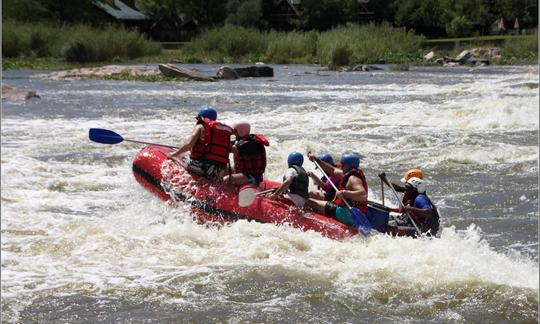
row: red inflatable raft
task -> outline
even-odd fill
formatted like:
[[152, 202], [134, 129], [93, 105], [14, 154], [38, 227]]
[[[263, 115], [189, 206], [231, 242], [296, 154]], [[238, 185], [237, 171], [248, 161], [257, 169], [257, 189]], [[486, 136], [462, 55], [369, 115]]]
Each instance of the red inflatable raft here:
[[[133, 162], [133, 172], [136, 179], [142, 186], [164, 201], [182, 202], [191, 206], [192, 212], [201, 223], [212, 222], [225, 223], [243, 219], [265, 223], [286, 224], [307, 231], [316, 231], [327, 237], [334, 239], [341, 239], [358, 234], [356, 229], [328, 217], [299, 209], [284, 202], [270, 200], [260, 196], [255, 197], [253, 203], [245, 207], [239, 206], [239, 189], [227, 184], [214, 182], [199, 176], [190, 174], [184, 166], [167, 159], [167, 154], [174, 149], [152, 145], [144, 148], [137, 154]], [[265, 179], [257, 189], [261, 191], [277, 187], [279, 183]]]

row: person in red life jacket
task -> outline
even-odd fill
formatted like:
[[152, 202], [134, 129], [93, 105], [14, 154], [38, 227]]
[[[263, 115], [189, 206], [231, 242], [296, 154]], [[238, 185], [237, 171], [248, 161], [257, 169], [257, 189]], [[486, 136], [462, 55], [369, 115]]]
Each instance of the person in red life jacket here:
[[347, 225], [354, 225], [351, 213], [342, 200], [346, 199], [350, 206], [354, 208], [358, 208], [362, 213], [367, 214], [367, 208], [368, 186], [364, 173], [359, 167], [360, 159], [355, 153], [347, 153], [343, 154], [340, 161], [343, 168], [339, 169], [319, 159], [314, 155], [308, 152], [308, 156], [311, 161], [316, 161], [329, 177], [336, 176], [341, 178], [341, 180], [333, 201], [329, 201], [314, 199], [309, 199], [306, 204], [315, 212], [335, 219]]
[[302, 167], [304, 159], [302, 153], [296, 151], [289, 154], [287, 160], [288, 168], [283, 178], [283, 182], [273, 193], [269, 193], [267, 197], [272, 200], [276, 200], [283, 194], [294, 203], [295, 207], [303, 208], [308, 197], [309, 178], [304, 168]]
[[250, 124], [246, 122], [238, 122], [233, 127], [236, 137], [236, 141], [231, 149], [234, 155], [234, 173], [223, 178], [224, 182], [231, 182], [233, 185], [240, 186], [248, 184], [256, 186], [262, 181], [266, 166], [266, 153], [265, 146], [269, 146], [268, 140], [261, 134], [250, 134], [251, 130]]
[[182, 146], [174, 152], [167, 156], [178, 163], [178, 156], [184, 152], [191, 151], [190, 160], [187, 167], [188, 171], [198, 174], [209, 179], [218, 180], [222, 178], [222, 174], [229, 162], [230, 144], [230, 140], [233, 130], [231, 127], [216, 121], [217, 117], [217, 111], [209, 106], [200, 110], [196, 117], [196, 123], [192, 134]]
[[405, 192], [404, 196], [410, 197], [409, 203], [404, 205], [399, 211], [404, 214], [395, 219], [394, 221], [389, 222], [389, 227], [388, 232], [393, 235], [402, 235], [413, 236], [417, 235], [416, 230], [409, 217], [404, 213], [408, 213], [412, 218], [422, 233], [426, 233], [430, 236], [434, 236], [438, 233], [439, 227], [439, 214], [437, 208], [431, 201], [427, 195], [426, 190], [426, 185], [423, 179], [412, 177], [405, 182]]
[[[334, 200], [336, 191], [326, 177], [320, 178], [314, 173], [308, 170], [308, 175], [320, 189], [322, 189], [323, 193], [316, 191], [310, 191], [309, 196], [314, 199], [330, 201]], [[324, 153], [319, 156], [320, 161], [322, 161], [335, 167], [337, 167], [330, 153]], [[341, 178], [334, 175], [330, 176], [330, 180], [336, 187], [339, 185]]]

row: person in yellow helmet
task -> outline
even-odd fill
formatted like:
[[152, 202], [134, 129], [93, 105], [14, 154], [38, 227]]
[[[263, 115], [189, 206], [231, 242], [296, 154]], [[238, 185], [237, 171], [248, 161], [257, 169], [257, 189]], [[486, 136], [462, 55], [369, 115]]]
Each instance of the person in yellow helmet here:
[[411, 203], [411, 198], [413, 198], [408, 195], [407, 196], [406, 184], [408, 180], [414, 177], [420, 179], [424, 179], [424, 176], [422, 171], [419, 167], [415, 167], [411, 169], [410, 169], [404, 173], [403, 178], [399, 181], [402, 183], [392, 183], [392, 185], [397, 192], [403, 192], [404, 194], [403, 199], [403, 203], [405, 206]]

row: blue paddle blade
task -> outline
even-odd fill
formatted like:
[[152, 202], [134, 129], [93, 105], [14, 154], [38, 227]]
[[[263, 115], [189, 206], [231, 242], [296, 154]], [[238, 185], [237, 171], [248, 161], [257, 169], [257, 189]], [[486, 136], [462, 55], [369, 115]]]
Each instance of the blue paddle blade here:
[[90, 128], [89, 133], [89, 138], [90, 140], [98, 143], [107, 144], [116, 144], [121, 142], [124, 140], [121, 135], [118, 134], [110, 130], [98, 128]]
[[356, 208], [352, 208], [351, 210], [351, 214], [354, 224], [363, 235], [367, 237], [370, 234], [372, 227], [366, 216], [359, 210]]

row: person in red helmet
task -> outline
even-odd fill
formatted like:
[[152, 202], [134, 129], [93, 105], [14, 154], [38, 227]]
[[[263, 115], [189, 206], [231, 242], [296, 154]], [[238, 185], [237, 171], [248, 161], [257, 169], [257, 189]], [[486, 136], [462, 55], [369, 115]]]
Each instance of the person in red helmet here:
[[266, 153], [265, 146], [269, 146], [268, 140], [261, 134], [251, 134], [251, 125], [247, 122], [238, 122], [233, 127], [236, 140], [231, 149], [234, 156], [234, 173], [223, 178], [223, 182], [230, 182], [234, 185], [239, 186], [249, 184], [257, 187], [263, 179], [263, 175], [266, 167]]
[[220, 180], [222, 176], [223, 171], [229, 163], [229, 154], [231, 150], [230, 143], [230, 139], [234, 129], [229, 126], [217, 121], [217, 111], [209, 106], [200, 110], [196, 117], [196, 123], [192, 134], [180, 148], [174, 152], [169, 154], [168, 158], [178, 162], [178, 156], [190, 150], [190, 159], [187, 168], [189, 171], [212, 180]]

